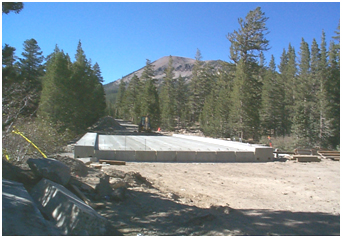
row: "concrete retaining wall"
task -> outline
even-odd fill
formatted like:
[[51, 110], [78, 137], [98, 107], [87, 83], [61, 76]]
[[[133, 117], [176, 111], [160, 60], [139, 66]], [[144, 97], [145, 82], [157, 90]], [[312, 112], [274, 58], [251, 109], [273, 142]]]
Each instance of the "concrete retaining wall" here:
[[209, 162], [213, 163], [216, 162], [216, 152], [206, 151], [197, 151], [196, 156], [196, 160], [194, 161], [199, 162]]
[[220, 163], [229, 162], [236, 162], [236, 155], [235, 151], [217, 151], [216, 154], [216, 162], [222, 162]]
[[256, 160], [254, 152], [246, 151], [236, 151], [236, 162], [256, 162]]
[[96, 151], [95, 155], [97, 159], [116, 160], [130, 162], [172, 162], [189, 163], [193, 162], [200, 163], [213, 163], [242, 162], [268, 162], [273, 160], [270, 160], [265, 157], [260, 157], [265, 159], [261, 159], [256, 157], [254, 152], [248, 151], [106, 151], [100, 150]]
[[159, 162], [176, 162], [177, 160], [177, 152], [175, 151], [157, 151], [156, 154], [156, 161]]
[[177, 151], [177, 157], [176, 162], [196, 162], [196, 152], [194, 151]]
[[157, 162], [156, 153], [156, 151], [135, 151], [135, 161], [138, 162]]
[[135, 151], [115, 151], [115, 159], [121, 161], [131, 162], [135, 161]]

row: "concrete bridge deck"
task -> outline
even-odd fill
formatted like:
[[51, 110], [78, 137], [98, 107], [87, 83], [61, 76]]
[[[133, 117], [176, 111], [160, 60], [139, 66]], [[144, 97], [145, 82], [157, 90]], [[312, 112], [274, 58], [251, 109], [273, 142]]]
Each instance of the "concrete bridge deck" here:
[[273, 161], [273, 149], [269, 147], [217, 139], [193, 136], [175, 134], [172, 136], [152, 135], [154, 136], [140, 135], [102, 135], [95, 133], [87, 133], [75, 144], [75, 158], [91, 157], [95, 157], [99, 159], [111, 159], [136, 162], [266, 162]]

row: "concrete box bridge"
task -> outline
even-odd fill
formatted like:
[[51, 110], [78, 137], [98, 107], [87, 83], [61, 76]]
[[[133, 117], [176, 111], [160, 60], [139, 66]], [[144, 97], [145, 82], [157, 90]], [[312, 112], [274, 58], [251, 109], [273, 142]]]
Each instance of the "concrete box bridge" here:
[[172, 136], [154, 135], [103, 135], [96, 133], [87, 133], [75, 144], [74, 155], [75, 158], [95, 157], [98, 159], [113, 160], [117, 160], [129, 162], [194, 162], [199, 163], [203, 162], [210, 163], [218, 162], [222, 163], [227, 162], [268, 162], [273, 161], [273, 149], [266, 146], [256, 145], [210, 138], [177, 134], [173, 134]]

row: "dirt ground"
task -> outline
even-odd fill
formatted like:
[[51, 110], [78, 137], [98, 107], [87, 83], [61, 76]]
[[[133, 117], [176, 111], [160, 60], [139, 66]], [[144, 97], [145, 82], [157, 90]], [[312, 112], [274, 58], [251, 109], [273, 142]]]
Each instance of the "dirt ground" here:
[[126, 235], [340, 235], [340, 161], [322, 160], [321, 162], [303, 163], [289, 161], [283, 162], [278, 161], [266, 163], [127, 163], [123, 166], [106, 166], [101, 169], [109, 174], [111, 169], [120, 170], [125, 172], [134, 171], [140, 173], [152, 185], [133, 187], [128, 190], [128, 199], [120, 203], [114, 203], [99, 213], [113, 221], [113, 225], [121, 232]]

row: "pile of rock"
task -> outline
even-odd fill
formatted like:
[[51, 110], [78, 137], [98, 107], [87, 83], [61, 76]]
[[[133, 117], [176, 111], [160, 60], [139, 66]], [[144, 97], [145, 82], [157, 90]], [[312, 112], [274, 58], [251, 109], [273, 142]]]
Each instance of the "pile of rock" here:
[[14, 177], [12, 173], [3, 173], [3, 235], [120, 235], [120, 233], [113, 229], [104, 217], [100, 216], [96, 211], [96, 209], [105, 207], [107, 201], [114, 202], [122, 201], [126, 198], [127, 192], [127, 187], [143, 183], [149, 185], [148, 181], [139, 174], [133, 172], [127, 173], [117, 170], [112, 170], [112, 174], [108, 175], [99, 170], [90, 168], [86, 166], [80, 161], [66, 157], [56, 157], [57, 159], [48, 158], [46, 159], [30, 159], [26, 161], [31, 170], [24, 172], [20, 169], [3, 160], [3, 169], [17, 173]]
[[118, 123], [113, 117], [107, 116], [102, 118], [90, 128], [89, 129], [88, 127], [89, 131], [95, 132], [108, 133], [113, 132], [117, 130], [121, 130], [126, 129]]

